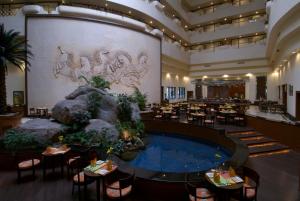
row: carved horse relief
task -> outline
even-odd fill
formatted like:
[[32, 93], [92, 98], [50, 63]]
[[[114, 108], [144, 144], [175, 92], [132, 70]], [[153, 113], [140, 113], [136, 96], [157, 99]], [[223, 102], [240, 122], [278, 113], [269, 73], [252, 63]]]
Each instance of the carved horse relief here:
[[148, 70], [148, 57], [145, 52], [141, 52], [137, 57], [137, 61], [135, 62], [130, 54], [123, 50], [119, 50], [111, 52], [106, 49], [102, 49], [95, 51], [92, 57], [84, 56], [80, 56], [79, 64], [74, 63], [74, 54], [65, 51], [58, 47], [59, 51], [59, 57], [56, 65], [54, 69], [54, 75], [57, 79], [59, 75], [70, 78], [72, 82], [77, 82], [79, 77], [82, 76], [89, 78], [94, 75], [100, 75], [113, 84], [120, 84], [124, 85], [128, 87], [135, 87], [141, 84], [141, 79], [147, 74]]

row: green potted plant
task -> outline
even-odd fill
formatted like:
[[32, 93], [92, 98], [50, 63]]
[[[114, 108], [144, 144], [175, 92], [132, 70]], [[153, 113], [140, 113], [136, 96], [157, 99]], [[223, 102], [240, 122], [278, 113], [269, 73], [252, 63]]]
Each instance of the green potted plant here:
[[26, 60], [32, 56], [32, 54], [29, 49], [29, 46], [26, 47], [26, 39], [17, 32], [13, 30], [5, 31], [3, 23], [0, 26], [0, 114], [5, 114], [7, 108], [6, 95], [6, 76], [8, 69], [14, 66], [18, 67], [21, 71], [25, 70], [26, 66], [31, 64]]

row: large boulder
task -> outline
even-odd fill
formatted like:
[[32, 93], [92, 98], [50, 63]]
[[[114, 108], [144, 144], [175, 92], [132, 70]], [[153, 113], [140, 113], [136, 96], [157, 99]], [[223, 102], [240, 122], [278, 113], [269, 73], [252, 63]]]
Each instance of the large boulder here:
[[97, 119], [101, 119], [110, 123], [116, 123], [118, 119], [117, 116], [118, 109], [117, 108], [117, 102], [116, 97], [107, 94], [103, 96], [102, 95], [101, 104], [98, 113]]
[[106, 130], [106, 135], [107, 139], [111, 141], [115, 141], [118, 140], [119, 136], [119, 132], [118, 131], [114, 125], [107, 122], [103, 120], [99, 119], [91, 119], [89, 123], [90, 124], [86, 126], [85, 131], [85, 132], [96, 131], [97, 133], [101, 133]]
[[141, 119], [139, 106], [138, 105], [137, 103], [131, 103], [130, 105], [132, 112], [131, 116], [131, 120], [136, 122], [137, 121]]
[[107, 94], [107, 92], [103, 90], [95, 88], [90, 86], [84, 85], [85, 86], [80, 86], [74, 91], [72, 93], [65, 97], [66, 99], [71, 100], [75, 99], [79, 96], [87, 94], [91, 92], [96, 92], [103, 95]]
[[15, 129], [17, 130], [24, 133], [32, 135], [41, 143], [43, 144], [47, 142], [48, 140], [53, 138], [53, 137], [62, 133], [66, 131], [67, 127], [59, 123], [51, 121], [52, 120], [46, 119], [42, 119], [36, 118], [38, 119], [34, 119], [27, 121], [28, 122], [22, 124], [18, 127]]
[[52, 117], [56, 120], [64, 124], [70, 124], [74, 121], [76, 114], [82, 113], [81, 114], [85, 113], [88, 109], [88, 106], [87, 101], [79, 99], [74, 99], [76, 100], [63, 100], [59, 102], [53, 107], [52, 112]]

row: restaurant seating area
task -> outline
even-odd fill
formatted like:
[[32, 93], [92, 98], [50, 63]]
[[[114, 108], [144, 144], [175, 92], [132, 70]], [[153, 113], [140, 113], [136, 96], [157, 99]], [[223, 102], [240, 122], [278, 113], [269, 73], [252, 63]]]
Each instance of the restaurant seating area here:
[[236, 201], [300, 201], [300, 0], [107, 0], [89, 1], [67, 0], [0, 0], [0, 201]]
[[228, 103], [222, 102], [222, 103], [214, 101], [213, 103], [204, 101], [198, 103], [194, 102], [184, 102], [165, 104], [162, 105], [156, 104], [147, 107], [153, 112], [153, 118], [159, 120], [185, 121], [203, 126], [207, 126], [214, 127], [215, 122], [218, 122], [220, 124], [242, 126], [246, 126], [245, 112], [249, 108], [249, 104], [242, 104]]

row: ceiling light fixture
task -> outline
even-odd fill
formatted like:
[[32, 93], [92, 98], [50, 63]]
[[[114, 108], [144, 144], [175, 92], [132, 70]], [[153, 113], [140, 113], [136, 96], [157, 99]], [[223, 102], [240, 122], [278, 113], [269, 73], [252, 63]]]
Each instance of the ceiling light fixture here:
[[150, 21], [150, 24], [153, 24], [153, 21]]
[[259, 14], [259, 12], [257, 11], [254, 13]]
[[133, 12], [129, 11], [127, 12], [130, 14]]
[[221, 77], [226, 78], [230, 77], [228, 76], [230, 75], [225, 74]]

